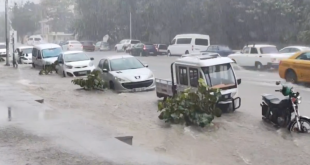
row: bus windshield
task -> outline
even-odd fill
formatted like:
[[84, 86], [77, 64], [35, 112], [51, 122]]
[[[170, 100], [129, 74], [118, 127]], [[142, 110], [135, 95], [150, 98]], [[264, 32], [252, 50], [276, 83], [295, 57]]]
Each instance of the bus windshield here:
[[237, 87], [236, 83], [236, 79], [230, 63], [226, 63], [228, 64], [223, 64], [206, 67], [202, 67], [203, 73], [205, 74], [207, 85], [214, 88], [227, 89], [235, 88]]

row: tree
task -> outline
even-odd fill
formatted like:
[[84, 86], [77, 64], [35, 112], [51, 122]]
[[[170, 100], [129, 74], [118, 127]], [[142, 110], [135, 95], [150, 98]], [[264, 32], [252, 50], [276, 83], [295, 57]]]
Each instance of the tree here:
[[12, 21], [11, 19], [13, 29], [17, 31], [18, 37], [18, 38], [22, 38], [29, 33], [32, 33], [36, 31], [39, 27], [39, 21], [35, 14], [34, 13], [38, 10], [37, 5], [31, 2], [27, 2], [24, 4], [19, 6], [17, 3], [15, 3], [12, 12], [13, 12], [13, 16]]

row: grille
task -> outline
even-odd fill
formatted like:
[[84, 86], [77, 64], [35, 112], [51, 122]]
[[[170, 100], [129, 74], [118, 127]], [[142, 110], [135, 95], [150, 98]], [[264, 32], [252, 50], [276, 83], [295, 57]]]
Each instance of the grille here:
[[219, 101], [224, 101], [232, 99], [230, 92], [229, 94], [225, 94], [220, 96]]
[[138, 88], [148, 87], [152, 85], [153, 84], [153, 80], [145, 80], [147, 81], [134, 82], [126, 83], [122, 83], [122, 86], [127, 89], [131, 89]]
[[79, 67], [74, 67], [77, 68], [86, 68], [88, 66], [81, 66]]
[[[91, 71], [89, 70], [85, 70], [83, 71], [81, 71], [73, 72], [74, 76], [87, 76], [85, 75], [90, 74]], [[86, 71], [87, 73], [86, 74], [82, 74], [79, 72], [85, 72]]]

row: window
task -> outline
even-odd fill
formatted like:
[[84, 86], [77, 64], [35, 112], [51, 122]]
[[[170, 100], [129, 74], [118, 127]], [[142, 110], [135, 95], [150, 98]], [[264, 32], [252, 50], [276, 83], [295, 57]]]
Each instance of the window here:
[[250, 53], [250, 49], [251, 48], [247, 47], [243, 49], [242, 52], [242, 53], [246, 54]]
[[188, 85], [188, 79], [187, 68], [183, 67], [179, 67], [179, 76], [180, 84], [183, 85]]
[[303, 60], [310, 60], [310, 52], [306, 52], [308, 53], [304, 53], [297, 57], [296, 59]]
[[208, 85], [212, 87], [222, 88], [231, 88], [236, 86], [235, 76], [233, 72], [232, 68], [230, 64], [220, 64], [222, 65], [218, 65], [207, 67], [203, 67], [202, 69], [205, 75]]
[[160, 49], [167, 50], [167, 45], [159, 45], [158, 49]]
[[34, 48], [25, 48], [20, 50], [25, 54], [31, 54], [33, 49]]
[[132, 39], [131, 44], [136, 44], [141, 42], [137, 40], [133, 40]]
[[37, 57], [37, 49], [35, 47], [32, 51], [32, 55], [33, 57]]
[[290, 48], [289, 52], [292, 53], [299, 52], [300, 50], [296, 48]]
[[177, 39], [177, 44], [190, 44], [192, 39], [190, 38], [181, 38]]
[[195, 39], [195, 45], [208, 46], [209, 44], [209, 40], [207, 39]]
[[171, 45], [174, 45], [176, 43], [176, 39], [174, 39], [171, 41]]
[[63, 57], [63, 55], [59, 55], [61, 56], [58, 56], [58, 62], [64, 62]]
[[139, 60], [134, 57], [130, 57], [128, 58], [122, 58], [114, 59], [110, 61], [111, 70], [113, 71], [128, 70], [143, 68], [145, 67]]
[[198, 69], [194, 68], [189, 68], [189, 72], [190, 84], [192, 87], [198, 87], [198, 78], [199, 80], [198, 73]]
[[250, 54], [258, 54], [257, 48], [251, 48], [251, 50]]
[[109, 67], [109, 61], [107, 60], [105, 60], [103, 64], [103, 69], [107, 69], [109, 71], [110, 70]]
[[62, 49], [59, 47], [60, 48], [55, 48], [43, 49], [42, 52], [44, 58], [50, 58], [57, 57], [62, 53]]
[[219, 48], [219, 50], [226, 51], [231, 51], [231, 49], [227, 46], [218, 46]]
[[276, 47], [264, 47], [260, 48], [261, 55], [262, 54], [267, 54], [274, 53], [278, 53], [278, 51]]
[[106, 60], [100, 60], [99, 64], [98, 65], [99, 68], [103, 69], [104, 61]]
[[35, 41], [40, 41], [42, 39], [38, 38], [34, 38]]
[[281, 53], [289, 53], [291, 48], [285, 48], [279, 51]]
[[38, 59], [39, 57], [42, 58], [41, 51], [39, 50], [38, 49], [37, 54]]
[[214, 51], [214, 46], [209, 46], [207, 49], [207, 51]]

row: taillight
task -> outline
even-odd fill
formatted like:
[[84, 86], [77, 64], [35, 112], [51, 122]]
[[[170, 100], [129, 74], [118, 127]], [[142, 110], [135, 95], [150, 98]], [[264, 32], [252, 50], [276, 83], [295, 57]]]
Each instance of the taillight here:
[[144, 45], [143, 49], [146, 50], [146, 46]]
[[281, 62], [280, 60], [279, 65], [281, 65], [282, 61]]
[[194, 51], [194, 45], [192, 45], [192, 51]]
[[156, 48], [156, 51], [158, 51], [158, 48]]

